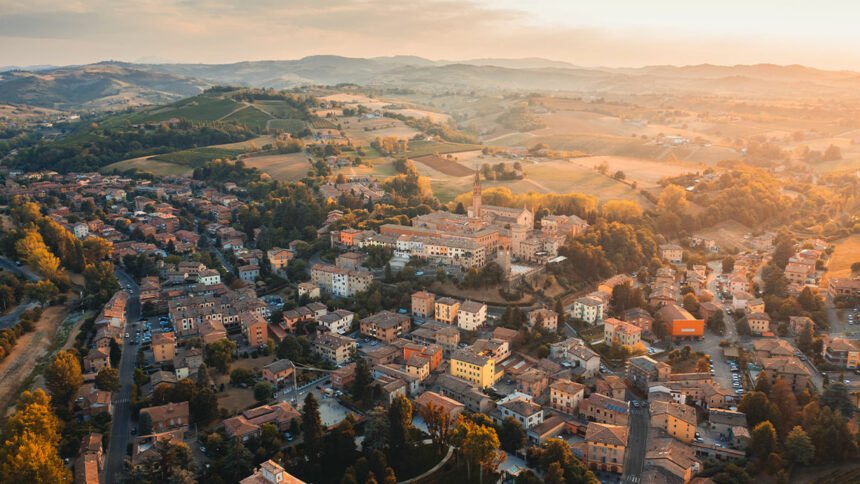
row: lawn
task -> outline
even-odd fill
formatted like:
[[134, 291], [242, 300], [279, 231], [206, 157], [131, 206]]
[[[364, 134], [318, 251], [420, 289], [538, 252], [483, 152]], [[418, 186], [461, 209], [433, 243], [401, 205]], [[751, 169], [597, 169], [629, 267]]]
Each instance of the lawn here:
[[228, 122], [232, 121], [243, 125], [256, 132], [261, 132], [266, 130], [267, 122], [273, 118], [264, 112], [253, 106], [248, 106], [238, 111], [237, 111], [226, 117], [222, 120]]
[[227, 115], [240, 106], [237, 102], [227, 99], [204, 96], [198, 96], [183, 100], [161, 107], [146, 111], [132, 118], [133, 122], [140, 122], [161, 121], [173, 118], [186, 119], [193, 121], [212, 121], [217, 120]]
[[307, 172], [311, 167], [303, 153], [294, 153], [290, 154], [283, 154], [245, 157], [243, 160], [246, 166], [257, 168], [278, 180], [287, 180], [296, 181], [301, 179], [307, 175]]
[[850, 236], [834, 242], [834, 251], [828, 263], [827, 267], [828, 271], [826, 276], [830, 278], [848, 277], [851, 273], [850, 265], [856, 262], [860, 262], [860, 234], [854, 234]]
[[293, 135], [297, 134], [307, 127], [307, 123], [300, 119], [271, 119], [268, 123], [268, 129], [273, 130], [282, 130]]
[[210, 147], [201, 147], [192, 149], [157, 155], [153, 156], [150, 160], [162, 161], [175, 164], [195, 167], [200, 166], [211, 160], [220, 159], [232, 159], [245, 151], [241, 150], [229, 149]]

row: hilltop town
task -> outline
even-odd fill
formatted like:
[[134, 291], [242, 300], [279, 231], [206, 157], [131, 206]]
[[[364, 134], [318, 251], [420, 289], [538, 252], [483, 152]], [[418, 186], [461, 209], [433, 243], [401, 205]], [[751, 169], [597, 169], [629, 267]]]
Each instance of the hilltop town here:
[[[240, 162], [215, 161], [187, 176], [4, 170], [3, 255], [3, 359], [15, 361], [44, 354], [43, 378], [17, 396], [15, 416], [50, 408], [58, 420], [55, 440], [58, 476], [71, 471], [76, 482], [158, 482], [158, 462], [172, 458], [171, 473], [208, 482], [398, 482], [417, 477], [440, 480], [449, 475], [523, 482], [746, 482], [755, 474], [788, 478], [783, 466], [846, 462], [857, 456], [855, 411], [860, 393], [857, 332], [860, 274], [829, 278], [832, 243], [773, 227], [750, 234], [730, 250], [704, 234], [658, 235], [625, 205], [588, 211], [574, 200], [486, 203], [481, 173], [474, 171], [469, 203], [440, 204], [413, 188], [421, 179], [409, 170], [382, 184], [373, 176], [319, 176], [312, 185], [274, 181]], [[685, 192], [668, 183], [658, 198], [658, 217], [685, 210]], [[66, 337], [52, 348], [29, 337], [47, 325]], [[718, 183], [717, 175], [703, 175], [698, 183]]]

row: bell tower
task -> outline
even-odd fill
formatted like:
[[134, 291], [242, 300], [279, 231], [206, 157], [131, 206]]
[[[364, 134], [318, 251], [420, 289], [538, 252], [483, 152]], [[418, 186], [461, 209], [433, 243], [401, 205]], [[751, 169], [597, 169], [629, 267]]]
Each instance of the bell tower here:
[[473, 185], [472, 202], [472, 217], [475, 218], [480, 219], [481, 215], [482, 193], [479, 172], [476, 168], [475, 177]]

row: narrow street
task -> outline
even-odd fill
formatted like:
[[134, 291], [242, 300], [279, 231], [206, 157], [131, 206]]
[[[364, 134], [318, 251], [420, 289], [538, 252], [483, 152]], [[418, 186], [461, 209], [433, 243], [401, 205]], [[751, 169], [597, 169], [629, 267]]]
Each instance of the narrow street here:
[[[121, 388], [119, 394], [114, 396], [113, 405], [113, 417], [111, 429], [110, 442], [101, 482], [117, 482], [117, 475], [123, 471], [123, 463], [126, 457], [126, 449], [130, 440], [131, 418], [130, 399], [136, 355], [136, 346], [130, 344], [130, 338], [123, 338], [121, 361], [118, 368]], [[127, 309], [127, 323], [136, 321], [140, 318], [139, 287], [132, 277], [117, 267], [116, 274], [120, 284], [124, 288], [129, 284], [133, 290]]]
[[631, 406], [628, 425], [629, 431], [627, 452], [625, 456], [624, 473], [621, 482], [635, 484], [640, 482], [645, 462], [645, 456], [647, 448], [647, 441], [649, 425], [649, 413], [648, 408], [644, 407], [636, 408]]

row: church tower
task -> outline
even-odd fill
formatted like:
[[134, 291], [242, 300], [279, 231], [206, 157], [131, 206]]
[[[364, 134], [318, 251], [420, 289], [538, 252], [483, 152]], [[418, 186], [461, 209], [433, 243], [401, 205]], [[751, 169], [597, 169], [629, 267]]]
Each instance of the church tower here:
[[475, 177], [473, 185], [472, 204], [472, 211], [471, 216], [474, 218], [480, 219], [481, 215], [482, 193], [479, 172], [476, 168]]

